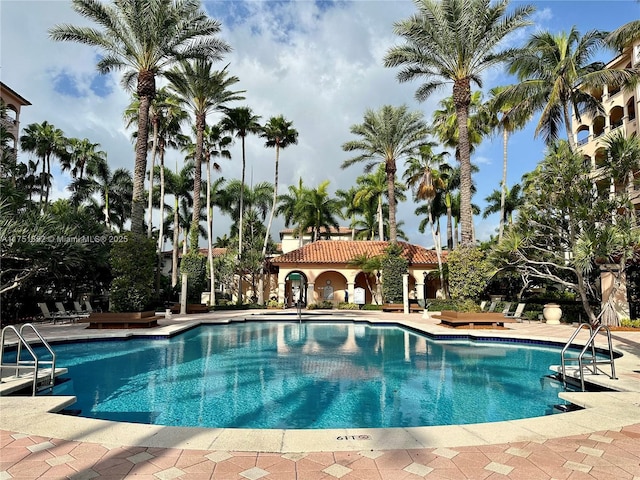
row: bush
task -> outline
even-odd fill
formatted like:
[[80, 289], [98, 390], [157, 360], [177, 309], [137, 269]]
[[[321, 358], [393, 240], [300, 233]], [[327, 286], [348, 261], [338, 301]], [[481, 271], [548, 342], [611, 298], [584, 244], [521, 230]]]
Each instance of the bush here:
[[386, 250], [381, 262], [382, 278], [382, 292], [384, 301], [391, 303], [398, 303], [403, 301], [403, 274], [407, 273], [408, 269], [408, 263], [406, 259], [401, 256], [402, 250], [400, 246], [392, 244]]
[[205, 256], [200, 254], [197, 250], [192, 250], [182, 257], [180, 265], [180, 272], [187, 275], [187, 303], [201, 303], [201, 295], [206, 287], [206, 268], [207, 260]]
[[357, 310], [359, 309], [359, 305], [353, 303], [345, 302], [340, 302], [337, 306], [338, 309], [353, 310]]
[[640, 319], [630, 320], [632, 319], [621, 319], [621, 326], [624, 327], [636, 328], [640, 328]]
[[438, 299], [429, 301], [428, 310], [431, 311], [440, 311], [449, 310], [461, 312], [479, 312], [481, 307], [472, 300], [466, 299]]
[[266, 306], [269, 308], [284, 308], [284, 304], [283, 302], [279, 302], [275, 300], [269, 300]]
[[493, 273], [494, 269], [486, 257], [486, 254], [477, 247], [460, 246], [450, 252], [447, 258], [447, 262], [449, 274], [449, 287], [451, 298], [470, 299], [477, 300], [486, 288]]
[[378, 310], [378, 311], [382, 309], [382, 305], [370, 304], [365, 304], [364, 306], [363, 304], [362, 310], [367, 310], [374, 311]]
[[326, 300], [319, 303], [315, 304], [314, 303], [308, 304], [306, 308], [309, 310], [320, 309], [333, 309], [333, 303], [329, 301]]
[[124, 236], [125, 241], [113, 244], [110, 255], [110, 262], [114, 278], [111, 284], [110, 295], [113, 312], [137, 312], [142, 311], [149, 307], [153, 296], [153, 288], [155, 277], [154, 272], [156, 261], [156, 253], [155, 240], [128, 231]]

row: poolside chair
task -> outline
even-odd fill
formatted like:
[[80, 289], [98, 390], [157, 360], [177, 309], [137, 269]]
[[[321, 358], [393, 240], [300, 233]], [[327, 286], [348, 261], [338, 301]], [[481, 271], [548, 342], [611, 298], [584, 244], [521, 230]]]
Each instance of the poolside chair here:
[[489, 306], [487, 310], [487, 312], [494, 312], [498, 302], [492, 301]]
[[484, 300], [480, 303], [480, 310], [483, 311], [484, 311], [487, 304], [487, 302], [488, 301]]
[[48, 320], [55, 324], [58, 321], [73, 321], [73, 317], [67, 315], [63, 315], [58, 313], [52, 313], [50, 312], [46, 303], [42, 302], [43, 303], [38, 303], [38, 307], [39, 307], [42, 313], [44, 320]]
[[[523, 315], [524, 310], [526, 306], [526, 303], [519, 303], [516, 308], [516, 310], [512, 313], [505, 313], [505, 317], [510, 318], [516, 319], [520, 322], [522, 322], [524, 318]], [[530, 323], [530, 318], [529, 321]]]
[[91, 312], [82, 309], [81, 305], [76, 301], [73, 302], [74, 307], [74, 311], [73, 313], [81, 317], [81, 318], [85, 318], [89, 316]]
[[77, 313], [66, 309], [62, 302], [55, 302], [55, 306], [58, 311], [53, 315], [69, 318], [72, 322], [76, 322], [78, 318], [82, 317], [83, 315]]
[[84, 305], [85, 303], [85, 311], [89, 313], [89, 314], [94, 312], [94, 310], [91, 305], [89, 301], [90, 300], [85, 300]]
[[508, 316], [512, 303], [513, 302], [506, 302], [502, 311], [503, 315]]

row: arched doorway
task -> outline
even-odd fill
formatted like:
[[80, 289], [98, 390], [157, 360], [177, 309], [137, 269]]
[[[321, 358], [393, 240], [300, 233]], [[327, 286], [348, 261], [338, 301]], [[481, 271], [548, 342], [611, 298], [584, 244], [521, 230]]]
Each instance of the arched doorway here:
[[308, 301], [307, 296], [307, 291], [308, 277], [301, 271], [291, 271], [285, 279], [285, 290], [284, 294], [285, 296], [284, 301], [285, 307], [291, 307], [296, 306], [299, 301], [303, 307], [307, 305]]

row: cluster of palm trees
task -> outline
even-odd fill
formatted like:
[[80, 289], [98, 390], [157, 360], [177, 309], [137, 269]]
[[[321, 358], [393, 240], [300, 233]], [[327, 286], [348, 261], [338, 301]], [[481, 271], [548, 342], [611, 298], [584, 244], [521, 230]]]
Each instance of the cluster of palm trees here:
[[[153, 236], [153, 207], [159, 208], [158, 251], [167, 237], [172, 236], [175, 277], [180, 231], [192, 250], [199, 245], [203, 204], [206, 214], [205, 236], [210, 248], [213, 244], [213, 209], [216, 205], [233, 216], [240, 260], [248, 240], [265, 257], [274, 215], [281, 215], [300, 237], [310, 231], [314, 240], [338, 225], [338, 217], [349, 219], [355, 236], [388, 240], [393, 243], [404, 236], [396, 220], [396, 204], [409, 186], [421, 204], [415, 213], [425, 217], [421, 230], [430, 225], [439, 259], [441, 246], [439, 217], [447, 216], [447, 248], [476, 243], [472, 217], [481, 211], [472, 204], [474, 166], [471, 161], [473, 150], [485, 137], [499, 130], [504, 138], [503, 178], [499, 190], [488, 196], [486, 214], [500, 211], [499, 240], [522, 200], [520, 185], [506, 186], [508, 135], [525, 125], [537, 111], [542, 112], [535, 131], [549, 144], [557, 139], [563, 126], [572, 151], [571, 112], [601, 112], [602, 106], [589, 92], [589, 86], [630, 85], [638, 80], [638, 68], [610, 69], [591, 59], [599, 47], [621, 48], [639, 35], [636, 21], [609, 35], [595, 30], [582, 35], [573, 27], [567, 34], [537, 33], [521, 48], [505, 47], [508, 36], [529, 24], [533, 8], [525, 5], [510, 9], [508, 0], [414, 0], [417, 13], [395, 25], [395, 32], [404, 42], [389, 49], [383, 61], [387, 67], [399, 67], [398, 81], [423, 80], [415, 95], [420, 102], [447, 84], [453, 84], [452, 95], [442, 101], [429, 126], [421, 113], [389, 105], [365, 111], [363, 122], [350, 127], [355, 139], [342, 144], [343, 150], [357, 154], [342, 163], [343, 168], [365, 161], [364, 173], [353, 188], [330, 195], [327, 181], [308, 189], [301, 180], [282, 195], [278, 194], [280, 150], [297, 143], [298, 133], [282, 115], [270, 118], [264, 125], [249, 106], [230, 108], [227, 104], [244, 99], [244, 92], [232, 89], [239, 79], [224, 68], [217, 70], [213, 67], [232, 48], [217, 37], [222, 26], [203, 11], [199, 0], [156, 0], [152, 2], [72, 0], [74, 10], [97, 26], [57, 25], [49, 31], [53, 40], [78, 42], [100, 49], [99, 72], [123, 71], [122, 84], [135, 94], [124, 116], [128, 125], [135, 125], [135, 162], [132, 176], [123, 170], [110, 171], [104, 152], [88, 140], [66, 140], [63, 133], [47, 122], [27, 126], [20, 146], [37, 159], [27, 165], [22, 179], [39, 198], [41, 210], [49, 203], [51, 163], [56, 157], [72, 176], [72, 201], [96, 204], [108, 227], [121, 228], [130, 219], [132, 232], [145, 234]], [[251, 134], [264, 137], [266, 147], [276, 148], [274, 184], [246, 187], [245, 139]], [[516, 84], [493, 89], [487, 103], [471, 85], [482, 87], [482, 73], [502, 63], [519, 80]], [[212, 179], [211, 170], [219, 169], [218, 159], [229, 158], [233, 140], [241, 142], [242, 168], [240, 182]], [[189, 161], [180, 169], [165, 166], [165, 154], [168, 148], [180, 148]], [[182, 128], [193, 118], [192, 136], [183, 135]], [[455, 167], [446, 162], [448, 149], [454, 151]], [[156, 80], [162, 77], [169, 84], [157, 89]], [[222, 117], [218, 123], [208, 124], [213, 113]], [[173, 205], [164, 205], [167, 193], [175, 198]], [[400, 176], [396, 162], [406, 161]], [[206, 165], [206, 181], [202, 179], [202, 163]], [[145, 180], [150, 181], [145, 201]]]

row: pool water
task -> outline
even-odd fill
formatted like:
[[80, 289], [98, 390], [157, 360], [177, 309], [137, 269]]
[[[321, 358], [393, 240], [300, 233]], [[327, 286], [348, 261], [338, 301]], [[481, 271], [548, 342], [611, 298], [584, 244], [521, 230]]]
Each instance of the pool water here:
[[251, 323], [201, 326], [169, 339], [91, 342], [55, 345], [58, 365], [69, 369], [65, 394], [77, 395], [77, 403], [70, 407], [86, 417], [142, 423], [181, 426], [293, 429], [403, 427], [478, 423], [540, 416], [553, 413], [553, 405], [561, 402], [558, 397], [559, 385], [547, 379], [549, 365], [560, 363], [560, 349], [503, 343], [476, 343], [464, 341], [439, 342], [401, 328], [371, 326], [362, 324], [272, 323]]

